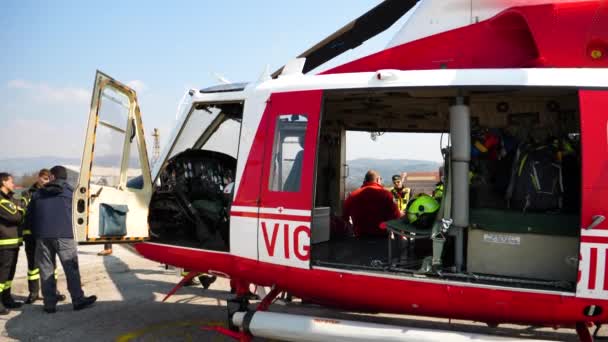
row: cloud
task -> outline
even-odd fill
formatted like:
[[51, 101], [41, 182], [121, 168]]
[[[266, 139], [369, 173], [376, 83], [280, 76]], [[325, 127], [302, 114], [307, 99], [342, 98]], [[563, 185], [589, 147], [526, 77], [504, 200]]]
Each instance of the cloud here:
[[45, 155], [68, 157], [79, 156], [82, 152], [84, 137], [84, 131], [81, 127], [85, 124], [82, 119], [76, 119], [70, 122], [52, 122], [47, 120], [39, 119], [12, 118], [7, 121], [3, 127], [0, 137], [0, 144], [4, 146], [11, 146], [0, 153], [0, 159], [14, 157], [29, 157]]
[[19, 79], [15, 79], [8, 82], [7, 86], [10, 88], [17, 89], [32, 89], [33, 87], [33, 85], [31, 83], [24, 80]]
[[21, 79], [14, 79], [7, 82], [7, 87], [10, 89], [22, 90], [35, 101], [40, 101], [50, 103], [65, 104], [72, 103], [85, 103], [89, 101], [91, 96], [90, 91], [82, 88], [66, 87], [53, 87], [45, 83], [37, 83]]
[[140, 94], [147, 90], [148, 88], [146, 84], [143, 81], [139, 80], [133, 80], [127, 83], [128, 88], [129, 87], [136, 91], [136, 92]]

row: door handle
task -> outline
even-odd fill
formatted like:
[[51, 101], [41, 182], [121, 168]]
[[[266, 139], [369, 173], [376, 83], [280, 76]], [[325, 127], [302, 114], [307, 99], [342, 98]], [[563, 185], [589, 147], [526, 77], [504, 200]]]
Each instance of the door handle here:
[[587, 227], [583, 229], [590, 230], [594, 228], [600, 224], [605, 220], [605, 216], [601, 215], [595, 215], [591, 218], [593, 218], [593, 220], [591, 224]]

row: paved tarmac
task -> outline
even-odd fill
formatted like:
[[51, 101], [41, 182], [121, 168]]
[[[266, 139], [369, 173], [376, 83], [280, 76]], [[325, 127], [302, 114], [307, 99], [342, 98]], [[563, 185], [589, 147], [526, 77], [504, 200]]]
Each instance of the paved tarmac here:
[[[94, 294], [98, 296], [98, 302], [91, 308], [81, 311], [73, 311], [69, 300], [58, 306], [57, 314], [45, 314], [40, 301], [13, 311], [8, 316], [0, 316], [0, 340], [5, 341], [153, 341], [232, 341], [214, 332], [204, 331], [199, 328], [206, 325], [226, 325], [226, 300], [230, 297], [228, 280], [220, 279], [206, 291], [200, 286], [183, 288], [166, 302], [162, 303], [162, 299], [180, 279], [175, 269], [166, 270], [164, 266], [142, 258], [124, 246], [114, 245], [114, 255], [103, 257], [95, 255], [103, 246], [80, 246], [79, 254], [83, 287], [86, 295]], [[497, 329], [491, 329], [480, 323], [434, 319], [423, 319], [412, 316], [390, 315], [362, 315], [326, 309], [311, 305], [294, 303], [287, 305], [273, 304], [271, 311], [294, 313], [408, 326], [423, 328], [456, 330], [516, 337], [568, 341], [577, 341], [574, 330], [526, 327], [513, 325], [502, 325]], [[24, 299], [27, 293], [25, 254], [22, 247], [13, 292], [18, 298]], [[67, 295], [64, 273], [59, 267], [59, 289]]]

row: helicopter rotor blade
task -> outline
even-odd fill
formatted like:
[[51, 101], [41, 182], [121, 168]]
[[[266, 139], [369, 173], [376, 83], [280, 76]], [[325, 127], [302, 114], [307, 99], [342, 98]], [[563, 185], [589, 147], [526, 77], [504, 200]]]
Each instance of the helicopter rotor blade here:
[[[302, 73], [306, 73], [321, 65], [346, 51], [354, 48], [389, 28], [406, 13], [415, 6], [418, 0], [384, 0], [384, 1], [358, 18], [352, 21], [298, 56], [298, 58], [304, 57], [306, 60]], [[271, 77], [276, 78], [283, 71], [283, 67], [273, 73]]]

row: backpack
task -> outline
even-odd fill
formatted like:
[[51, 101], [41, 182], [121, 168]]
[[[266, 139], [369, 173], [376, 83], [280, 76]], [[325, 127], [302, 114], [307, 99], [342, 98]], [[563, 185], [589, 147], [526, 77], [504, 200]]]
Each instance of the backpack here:
[[548, 211], [562, 208], [562, 199], [564, 190], [561, 163], [556, 160], [556, 148], [550, 145], [522, 147], [518, 152], [513, 167], [511, 180], [507, 194], [507, 199], [511, 208], [519, 209], [525, 211], [529, 210], [534, 211]]

